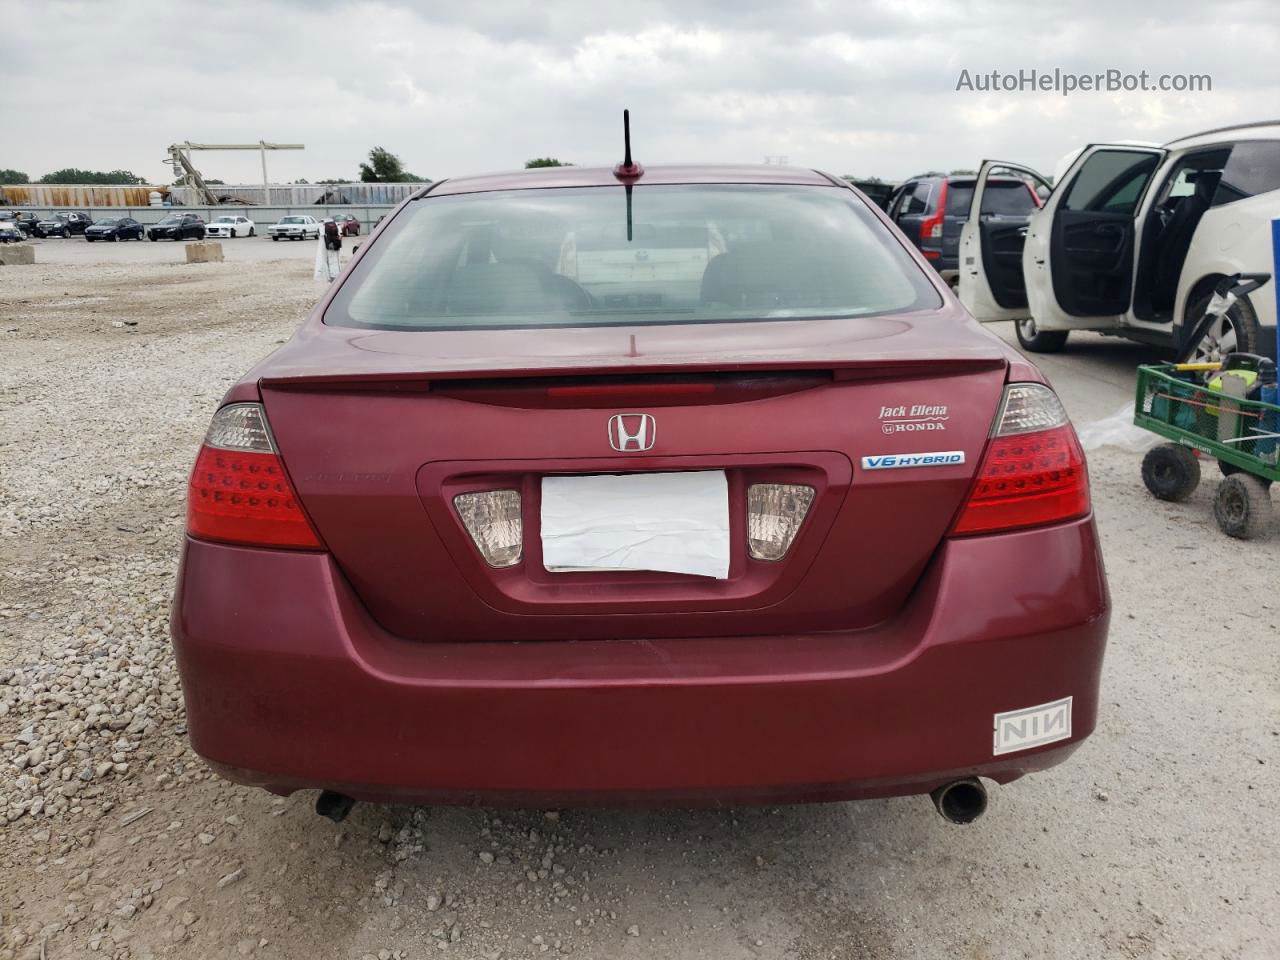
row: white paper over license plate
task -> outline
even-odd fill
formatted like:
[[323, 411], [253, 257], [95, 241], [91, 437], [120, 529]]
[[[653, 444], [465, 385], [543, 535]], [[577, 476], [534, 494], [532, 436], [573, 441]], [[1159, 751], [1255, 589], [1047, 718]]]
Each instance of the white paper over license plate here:
[[544, 567], [552, 572], [624, 570], [644, 570], [696, 575], [724, 579], [728, 577], [730, 548], [727, 481], [724, 471], [544, 477], [542, 481], [540, 525]]

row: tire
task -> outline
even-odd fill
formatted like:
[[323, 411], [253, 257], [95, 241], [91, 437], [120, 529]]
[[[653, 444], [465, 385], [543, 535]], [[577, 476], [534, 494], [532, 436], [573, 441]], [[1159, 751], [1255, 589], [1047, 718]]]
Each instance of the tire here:
[[272, 235], [271, 238], [272, 241], [275, 242], [279, 240], [279, 236], [277, 235]]
[[152, 242], [156, 242], [157, 240], [156, 236], [154, 234], [150, 234], [148, 239]]
[[256, 236], [256, 229], [253, 227], [251, 227], [248, 234], [248, 237], [252, 238]]
[[86, 242], [90, 243], [94, 242], [93, 238], [86, 236]]
[[1148, 451], [1143, 460], [1141, 470], [1143, 481], [1150, 493], [1158, 499], [1171, 502], [1182, 502], [1189, 498], [1199, 485], [1201, 474], [1199, 461], [1190, 449], [1175, 443], [1163, 443]]
[[[1218, 362], [1225, 354], [1233, 352], [1265, 353], [1261, 326], [1250, 299], [1246, 296], [1238, 299], [1221, 321], [1215, 321], [1200, 338], [1200, 343], [1183, 343], [1178, 352], [1179, 357], [1184, 357], [1191, 362]], [[1204, 314], [1212, 295], [1211, 291], [1188, 306], [1184, 327], [1190, 336], [1194, 335], [1194, 329]], [[1205, 345], [1203, 341], [1209, 333], [1220, 342], [1215, 346]]]
[[1249, 474], [1238, 473], [1227, 477], [1220, 483], [1213, 505], [1214, 516], [1221, 530], [1228, 535], [1240, 539], [1254, 539], [1269, 531], [1272, 519], [1271, 513], [1272, 509], [1268, 488], [1260, 479]]
[[1025, 351], [1037, 353], [1053, 353], [1061, 351], [1067, 342], [1069, 331], [1039, 331], [1033, 318], [1026, 318], [1015, 322], [1015, 332], [1019, 343]]

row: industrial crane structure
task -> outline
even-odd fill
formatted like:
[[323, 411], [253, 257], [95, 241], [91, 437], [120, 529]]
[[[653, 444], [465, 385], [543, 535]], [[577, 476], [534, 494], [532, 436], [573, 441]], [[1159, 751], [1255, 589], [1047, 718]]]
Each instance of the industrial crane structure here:
[[270, 150], [300, 150], [305, 148], [303, 144], [285, 144], [262, 141], [246, 144], [206, 144], [186, 141], [169, 145], [170, 161], [176, 173], [181, 175], [187, 188], [198, 193], [206, 205], [218, 205], [218, 198], [206, 183], [191, 161], [191, 151], [256, 150], [261, 152], [264, 198], [264, 203], [270, 204], [270, 183], [267, 172], [266, 153]]

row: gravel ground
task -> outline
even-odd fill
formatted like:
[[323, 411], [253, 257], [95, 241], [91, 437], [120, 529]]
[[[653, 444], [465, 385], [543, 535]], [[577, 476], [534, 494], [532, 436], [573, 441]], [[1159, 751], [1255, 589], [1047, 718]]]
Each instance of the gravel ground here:
[[[1136, 455], [1108, 449], [1091, 455], [1095, 497], [1116, 604], [1099, 731], [1069, 764], [993, 792], [989, 815], [972, 828], [948, 827], [922, 797], [803, 807], [706, 811], [502, 811], [362, 805], [339, 827], [312, 814], [313, 795], [279, 799], [214, 779], [186, 746], [181, 699], [166, 634], [186, 475], [207, 420], [228, 382], [287, 336], [319, 293], [310, 278], [311, 244], [227, 243], [228, 263], [186, 266], [177, 245], [44, 243], [36, 267], [0, 268], [0, 957], [418, 957], [925, 958], [1276, 958], [1280, 932], [1279, 745], [1277, 541], [1237, 543], [1219, 535], [1209, 512], [1213, 478], [1185, 505], [1155, 503], [1140, 486]], [[1144, 349], [1087, 336], [1043, 363], [1078, 421], [1108, 415], [1124, 402]]]

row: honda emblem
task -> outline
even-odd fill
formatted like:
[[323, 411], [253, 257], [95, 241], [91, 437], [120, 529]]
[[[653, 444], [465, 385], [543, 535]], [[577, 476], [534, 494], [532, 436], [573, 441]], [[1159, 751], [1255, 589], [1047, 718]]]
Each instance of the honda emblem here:
[[625, 413], [612, 416], [608, 422], [608, 435], [612, 449], [619, 452], [641, 452], [650, 450], [656, 442], [656, 423], [653, 416], [641, 413]]

